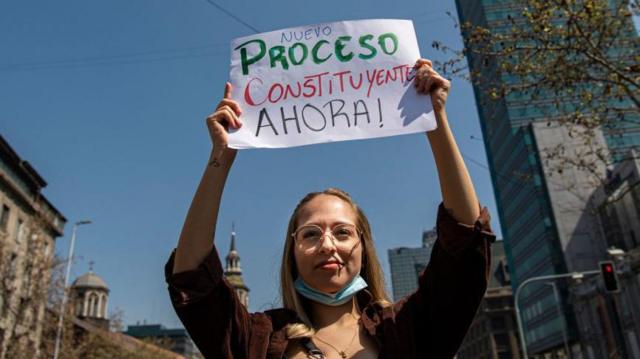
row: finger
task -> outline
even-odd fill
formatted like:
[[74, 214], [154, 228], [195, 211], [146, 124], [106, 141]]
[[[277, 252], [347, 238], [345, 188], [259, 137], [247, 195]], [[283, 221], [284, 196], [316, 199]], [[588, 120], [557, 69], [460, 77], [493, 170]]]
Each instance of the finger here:
[[436, 71], [433, 69], [429, 69], [429, 75], [440, 79], [444, 82], [449, 82], [445, 78]]
[[226, 127], [230, 125], [233, 128], [238, 128], [242, 127], [242, 123], [237, 116], [233, 110], [227, 105], [224, 105], [221, 107], [207, 118], [221, 123], [222, 125]]
[[224, 112], [225, 116], [226, 124], [232, 128], [236, 129], [241, 128], [242, 124], [235, 113], [233, 111], [230, 107], [226, 106], [225, 106], [220, 109]]
[[430, 76], [425, 82], [423, 87], [421, 89], [422, 93], [428, 94], [429, 92], [430, 94], [430, 90], [433, 85], [434, 81], [434, 77]]
[[219, 122], [223, 120], [226, 115], [226, 112], [220, 108], [208, 116], [207, 116], [206, 120], [208, 124], [214, 122]]
[[214, 137], [218, 137], [222, 136], [221, 131], [227, 133], [228, 123], [227, 118], [228, 116], [227, 112], [223, 110], [219, 110], [207, 118], [207, 125], [210, 131]]
[[417, 68], [419, 68], [425, 65], [429, 66], [427, 67], [432, 67], [432, 63], [431, 61], [426, 59], [421, 58], [417, 60], [415, 66]]
[[224, 98], [226, 99], [230, 99], [231, 97], [232, 86], [230, 82], [227, 82], [225, 85]]
[[416, 83], [416, 88], [418, 92], [419, 93], [423, 93], [425, 85], [429, 78], [428, 72], [424, 71], [422, 69], [418, 72], [417, 76], [418, 75]]
[[415, 84], [416, 88], [419, 88], [424, 82], [426, 78], [428, 73], [422, 69], [418, 69], [416, 72], [415, 80]]
[[421, 66], [429, 63], [429, 60], [428, 60], [421, 58], [417, 60], [414, 66], [417, 67], [421, 67]]
[[224, 126], [220, 123], [221, 121], [226, 115], [223, 111], [216, 111], [208, 117], [207, 116], [206, 122], [207, 126], [209, 129], [212, 135], [216, 137], [220, 137], [221, 136], [220, 131], [224, 131]]
[[226, 105], [227, 106], [231, 107], [236, 114], [236, 115], [240, 116], [242, 112], [239, 103], [233, 100], [225, 98], [219, 103], [218, 108], [218, 109]]

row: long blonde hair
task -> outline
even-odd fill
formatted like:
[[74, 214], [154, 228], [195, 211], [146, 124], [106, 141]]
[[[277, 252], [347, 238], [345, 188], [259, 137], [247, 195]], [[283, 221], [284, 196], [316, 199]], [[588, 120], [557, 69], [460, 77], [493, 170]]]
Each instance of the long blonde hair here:
[[351, 198], [349, 194], [337, 188], [329, 188], [323, 191], [309, 193], [298, 203], [290, 219], [285, 239], [280, 275], [281, 293], [284, 308], [294, 310], [303, 323], [289, 324], [286, 330], [287, 338], [293, 339], [313, 336], [315, 332], [306, 308], [307, 299], [299, 295], [295, 289], [294, 282], [298, 275], [294, 254], [294, 239], [292, 235], [297, 228], [297, 224], [300, 208], [318, 195], [331, 195], [339, 198], [348, 203], [356, 214], [356, 226], [360, 232], [363, 249], [362, 265], [360, 274], [368, 285], [368, 290], [371, 294], [373, 301], [385, 306], [390, 304], [385, 288], [384, 276], [379, 262], [376, 253], [369, 223], [364, 213]]

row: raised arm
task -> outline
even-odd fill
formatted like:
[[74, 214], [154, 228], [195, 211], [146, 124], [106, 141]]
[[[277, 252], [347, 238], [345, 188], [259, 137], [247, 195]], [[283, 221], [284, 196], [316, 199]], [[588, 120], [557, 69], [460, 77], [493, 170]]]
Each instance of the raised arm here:
[[173, 269], [173, 273], [177, 273], [195, 269], [212, 250], [216, 225], [220, 203], [225, 183], [237, 151], [228, 147], [228, 128], [240, 128], [242, 124], [238, 117], [241, 112], [239, 104], [231, 99], [231, 85], [227, 82], [223, 99], [218, 105], [216, 111], [207, 117], [206, 121], [213, 144], [212, 151], [207, 165], [190, 207], [183, 226], [176, 251]]
[[419, 93], [430, 94], [439, 128], [426, 134], [428, 138], [436, 163], [444, 205], [452, 214], [455, 219], [464, 224], [473, 225], [480, 215], [480, 209], [476, 194], [470, 176], [449, 126], [445, 106], [450, 87], [450, 82], [439, 75], [432, 67], [430, 60], [420, 59], [416, 64], [417, 70], [415, 84]]
[[490, 243], [495, 240], [489, 224], [490, 220], [486, 209], [480, 210], [471, 180], [449, 127], [444, 107], [450, 86], [449, 82], [434, 71], [429, 61], [421, 59], [416, 64], [417, 71], [415, 82], [419, 93], [430, 94], [438, 123], [438, 129], [427, 134], [436, 162], [444, 203], [439, 207], [436, 225], [438, 238], [433, 247], [428, 265], [420, 275], [417, 290], [394, 304], [395, 321], [391, 324], [399, 334], [397, 345], [403, 348], [413, 348], [413, 357], [448, 358], [454, 357], [473, 319], [485, 292], [490, 268]]

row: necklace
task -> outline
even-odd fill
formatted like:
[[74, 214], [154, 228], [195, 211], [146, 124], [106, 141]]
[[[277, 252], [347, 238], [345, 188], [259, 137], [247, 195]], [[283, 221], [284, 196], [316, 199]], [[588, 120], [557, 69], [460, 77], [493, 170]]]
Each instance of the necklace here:
[[314, 335], [314, 338], [325, 344], [329, 346], [337, 352], [341, 357], [341, 358], [346, 359], [347, 357], [346, 350], [350, 348], [355, 338], [359, 332], [359, 327], [355, 332], [348, 345], [344, 350], [340, 350], [331, 344], [323, 340], [316, 335]]

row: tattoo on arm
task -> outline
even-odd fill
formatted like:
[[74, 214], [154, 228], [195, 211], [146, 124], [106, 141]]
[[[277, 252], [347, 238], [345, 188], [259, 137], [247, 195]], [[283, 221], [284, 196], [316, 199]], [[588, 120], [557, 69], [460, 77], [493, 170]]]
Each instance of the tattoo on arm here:
[[220, 164], [217, 159], [218, 158], [213, 158], [209, 163], [210, 166], [213, 165], [213, 167], [219, 167], [220, 165]]

